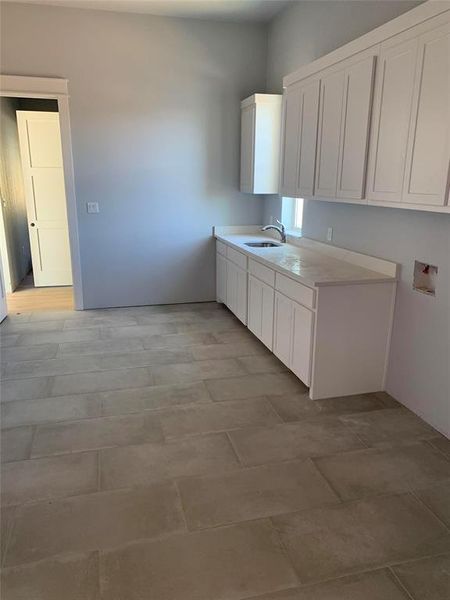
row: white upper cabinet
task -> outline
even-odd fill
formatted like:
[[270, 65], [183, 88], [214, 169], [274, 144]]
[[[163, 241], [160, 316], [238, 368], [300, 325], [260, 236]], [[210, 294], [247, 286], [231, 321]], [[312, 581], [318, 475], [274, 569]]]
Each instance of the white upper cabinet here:
[[447, 17], [440, 16], [394, 37], [381, 45], [374, 106], [367, 193], [368, 199], [373, 201], [436, 206], [447, 204], [449, 159], [450, 107], [450, 28]]
[[285, 196], [312, 198], [318, 200], [371, 204], [450, 213], [449, 187], [450, 182], [450, 10], [447, 3], [426, 2], [412, 10], [283, 78], [284, 99], [280, 193]]
[[314, 189], [315, 167], [320, 81], [317, 76], [306, 80], [286, 90], [284, 96], [283, 125], [283, 143], [280, 192], [283, 196], [294, 197], [312, 196]]
[[274, 194], [278, 192], [279, 178], [279, 159], [281, 124], [281, 112], [282, 96], [273, 94], [256, 94], [241, 102], [241, 163], [240, 188], [242, 192], [258, 194]]
[[359, 200], [364, 197], [365, 178], [372, 94], [372, 87], [375, 59], [372, 53], [363, 57], [353, 58], [321, 78], [321, 94], [319, 118], [319, 130], [317, 151], [316, 182], [315, 196], [322, 197]]
[[450, 156], [450, 24], [445, 25], [425, 34], [419, 38], [416, 77], [413, 96], [410, 132], [407, 149], [403, 198], [403, 202], [427, 205], [442, 205], [446, 203]]
[[373, 84], [375, 65], [375, 56], [371, 55], [351, 65], [344, 71], [344, 87], [339, 156], [337, 187], [336, 194], [337, 198], [344, 198], [358, 200], [363, 199], [365, 195], [365, 183], [372, 97]]

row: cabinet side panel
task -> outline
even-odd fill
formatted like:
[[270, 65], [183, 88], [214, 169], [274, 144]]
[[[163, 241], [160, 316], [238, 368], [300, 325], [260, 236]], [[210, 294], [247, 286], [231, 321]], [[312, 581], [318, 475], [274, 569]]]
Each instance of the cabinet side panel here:
[[370, 284], [342, 286], [325, 286], [320, 288], [318, 297], [312, 380], [310, 394], [312, 399], [316, 399], [379, 391], [383, 389], [386, 354], [388, 350], [391, 321], [392, 301], [396, 283]]

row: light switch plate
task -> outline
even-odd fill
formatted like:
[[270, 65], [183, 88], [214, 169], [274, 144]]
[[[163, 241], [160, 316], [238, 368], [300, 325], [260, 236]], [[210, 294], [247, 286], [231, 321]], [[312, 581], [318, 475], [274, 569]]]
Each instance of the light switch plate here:
[[88, 202], [87, 205], [87, 212], [90, 213], [99, 213], [99, 206], [98, 202]]

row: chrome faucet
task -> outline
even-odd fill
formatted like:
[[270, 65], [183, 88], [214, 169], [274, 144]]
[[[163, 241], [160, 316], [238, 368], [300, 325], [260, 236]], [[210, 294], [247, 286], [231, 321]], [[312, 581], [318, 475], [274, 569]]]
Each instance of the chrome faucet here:
[[262, 227], [261, 231], [266, 231], [272, 229], [276, 230], [279, 234], [280, 234], [282, 243], [286, 243], [286, 236], [285, 227], [283, 223], [277, 219], [277, 224], [278, 222], [279, 226], [273, 225], [269, 225]]

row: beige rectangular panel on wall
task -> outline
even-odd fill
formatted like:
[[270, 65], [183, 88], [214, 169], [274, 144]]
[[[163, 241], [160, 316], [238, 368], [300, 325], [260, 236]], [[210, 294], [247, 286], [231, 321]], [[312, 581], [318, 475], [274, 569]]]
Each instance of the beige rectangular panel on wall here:
[[335, 198], [340, 141], [341, 119], [344, 85], [344, 71], [338, 71], [322, 77], [321, 81], [318, 136], [316, 166], [315, 196]]
[[375, 64], [375, 56], [372, 55], [346, 69], [345, 74], [344, 102], [343, 107], [336, 197], [338, 198], [363, 199], [365, 195], [365, 180], [372, 98], [373, 79]]
[[419, 40], [418, 58], [406, 162], [403, 201], [409, 203], [436, 205], [444, 205], [447, 201], [450, 151], [450, 25], [447, 24], [423, 35]]

